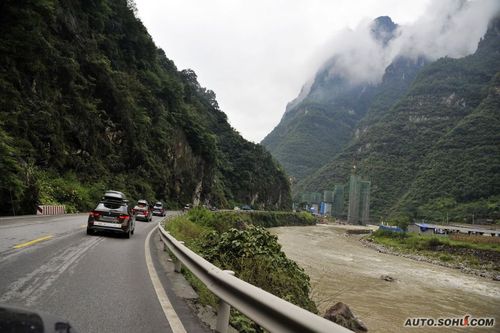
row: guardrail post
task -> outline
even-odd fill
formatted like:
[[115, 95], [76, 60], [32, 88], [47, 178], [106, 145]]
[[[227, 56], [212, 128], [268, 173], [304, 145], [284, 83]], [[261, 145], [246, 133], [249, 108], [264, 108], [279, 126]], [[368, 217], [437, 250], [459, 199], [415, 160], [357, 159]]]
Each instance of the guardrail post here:
[[[180, 273], [182, 268], [182, 265], [180, 260], [176, 258], [174, 259], [175, 265], [175, 269], [174, 267], [175, 272]], [[180, 241], [178, 242], [182, 244], [183, 245], [184, 245], [184, 241]]]
[[[229, 323], [230, 311], [230, 305], [225, 302], [221, 299], [220, 299], [217, 311], [217, 315], [216, 330], [217, 333], [227, 333]], [[222, 271], [226, 273], [234, 276], [234, 272], [229, 270]]]
[[[165, 251], [165, 253], [168, 249], [168, 247], [166, 241], [164, 241], [162, 235], [161, 237], [161, 232], [160, 235], [160, 240], [163, 244], [163, 251]], [[170, 234], [170, 232], [168, 231], [165, 232], [168, 234]]]

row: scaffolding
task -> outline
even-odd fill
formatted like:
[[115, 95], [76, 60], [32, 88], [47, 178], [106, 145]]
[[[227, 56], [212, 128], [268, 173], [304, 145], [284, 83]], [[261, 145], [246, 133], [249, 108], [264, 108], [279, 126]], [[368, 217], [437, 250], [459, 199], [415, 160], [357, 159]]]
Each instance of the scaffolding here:
[[321, 202], [323, 198], [323, 195], [321, 193], [317, 192], [313, 192], [311, 193], [310, 194], [310, 203], [319, 205]]
[[335, 192], [326, 190], [324, 191], [323, 192], [323, 199], [322, 201], [326, 203], [333, 203], [333, 197], [334, 193]]
[[361, 181], [360, 202], [360, 212], [361, 224], [365, 224], [365, 225], [369, 223], [370, 198], [370, 194], [371, 182], [369, 181]]
[[343, 215], [344, 211], [344, 190], [345, 186], [343, 185], [338, 184], [334, 186], [333, 196], [332, 207], [332, 215], [336, 217], [339, 217]]
[[361, 180], [360, 176], [355, 175], [351, 175], [349, 183], [349, 194], [348, 217], [348, 223], [355, 224], [367, 224], [369, 221], [369, 212], [370, 204], [369, 206], [370, 192], [371, 182]]

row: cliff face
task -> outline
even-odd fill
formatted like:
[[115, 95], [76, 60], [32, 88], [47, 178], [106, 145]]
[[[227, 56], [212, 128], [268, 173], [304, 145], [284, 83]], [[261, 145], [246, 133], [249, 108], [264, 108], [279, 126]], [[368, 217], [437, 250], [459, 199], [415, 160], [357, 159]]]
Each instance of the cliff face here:
[[285, 174], [266, 150], [243, 139], [227, 122], [226, 116], [219, 108], [213, 92], [198, 85], [195, 73], [189, 70], [180, 71], [152, 41], [146, 30], [125, 1], [65, 1], [35, 0], [28, 3], [7, 1], [0, 4], [0, 114], [0, 214], [10, 213], [13, 207], [18, 212], [32, 213], [36, 203], [64, 203], [75, 209], [88, 209], [104, 189], [112, 188], [125, 191], [134, 199], [164, 200], [173, 205], [190, 202], [229, 206], [236, 203], [250, 203], [263, 208], [288, 208], [290, 204], [290, 189]]
[[500, 22], [497, 18], [492, 24], [473, 55], [458, 59], [443, 58], [423, 67], [409, 87], [408, 91], [389, 107], [384, 107], [377, 111], [372, 106], [365, 119], [359, 123], [355, 136], [333, 160], [305, 179], [297, 187], [299, 191], [331, 188], [335, 182], [344, 182], [355, 163], [358, 173], [372, 181], [372, 191], [371, 202], [374, 215], [380, 217], [402, 213], [407, 216], [440, 219], [448, 213], [451, 219], [470, 219], [472, 215], [499, 218], [498, 198], [500, 193], [500, 149], [498, 145], [500, 128], [499, 113], [498, 77], [500, 70]]

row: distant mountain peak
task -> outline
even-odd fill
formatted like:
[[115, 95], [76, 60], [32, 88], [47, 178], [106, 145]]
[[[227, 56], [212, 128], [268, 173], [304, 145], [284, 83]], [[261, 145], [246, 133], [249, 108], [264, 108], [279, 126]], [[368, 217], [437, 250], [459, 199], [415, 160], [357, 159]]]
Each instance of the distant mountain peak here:
[[374, 38], [385, 46], [395, 35], [395, 32], [398, 26], [399, 25], [395, 24], [389, 16], [380, 16], [373, 20], [371, 27], [371, 33]]

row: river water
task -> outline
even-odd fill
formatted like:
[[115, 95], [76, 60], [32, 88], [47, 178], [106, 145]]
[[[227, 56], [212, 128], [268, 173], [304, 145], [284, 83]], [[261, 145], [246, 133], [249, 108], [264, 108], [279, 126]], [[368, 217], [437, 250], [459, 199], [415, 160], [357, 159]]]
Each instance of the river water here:
[[[328, 307], [339, 301], [346, 303], [357, 317], [363, 321], [371, 332], [412, 332], [416, 333], [433, 332], [500, 332], [500, 282], [462, 273], [458, 270], [388, 254], [383, 254], [362, 245], [359, 240], [360, 236], [345, 236], [345, 230], [333, 225], [319, 225], [303, 227], [281, 227], [269, 229], [277, 237], [286, 255], [304, 268], [311, 278], [312, 296], [322, 315]], [[467, 314], [476, 317], [496, 317], [496, 328], [404, 328], [405, 319], [412, 317], [424, 318], [462, 317]], [[395, 278], [396, 282], [388, 282], [381, 279], [380, 275], [389, 275]]]

